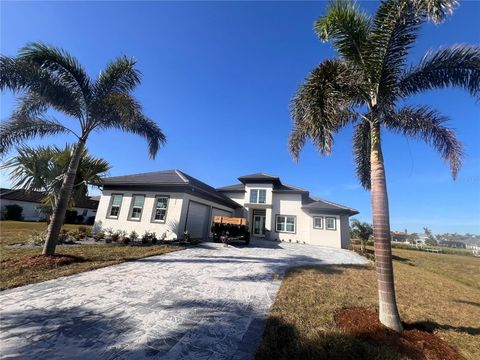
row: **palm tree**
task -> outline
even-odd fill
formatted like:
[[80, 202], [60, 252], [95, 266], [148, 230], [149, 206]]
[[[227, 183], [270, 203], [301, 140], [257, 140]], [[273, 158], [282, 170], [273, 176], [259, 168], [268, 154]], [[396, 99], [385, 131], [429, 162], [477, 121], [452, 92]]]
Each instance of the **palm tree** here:
[[[5, 162], [0, 169], [10, 169], [10, 179], [12, 180], [14, 188], [20, 188], [30, 191], [40, 191], [45, 193], [44, 203], [48, 206], [49, 214], [53, 213], [63, 182], [63, 177], [67, 170], [72, 158], [74, 147], [70, 145], [66, 145], [63, 149], [57, 147], [45, 146], [34, 148], [24, 145], [16, 149], [17, 153], [14, 157]], [[91, 156], [84, 147], [81, 155], [69, 205], [71, 207], [75, 205], [75, 202], [86, 197], [88, 193], [88, 185], [92, 185], [97, 186], [101, 185], [101, 179], [111, 167], [109, 163], [102, 159]]]
[[407, 67], [407, 56], [417, 37], [421, 24], [429, 20], [440, 23], [453, 10], [456, 0], [383, 0], [374, 16], [370, 16], [359, 9], [355, 3], [348, 1], [336, 1], [329, 4], [326, 15], [319, 18], [315, 23], [315, 30], [321, 40], [331, 42], [338, 56], [324, 61], [311, 72], [297, 91], [291, 102], [291, 114], [295, 125], [288, 141], [290, 150], [296, 161], [307, 139], [311, 140], [322, 155], [331, 154], [334, 135], [344, 126], [354, 123], [353, 149], [357, 175], [362, 186], [370, 190], [374, 232], [376, 267], [378, 285], [380, 321], [389, 328], [400, 331], [402, 327], [396, 303], [390, 241], [389, 209], [381, 137], [382, 129], [424, 140], [440, 152], [441, 156], [450, 163], [453, 179], [460, 168], [462, 159], [462, 145], [457, 139], [453, 130], [444, 125], [447, 118], [428, 106], [414, 106], [403, 103], [411, 95], [432, 89], [454, 86], [462, 88], [478, 99], [480, 94], [480, 46], [458, 45], [427, 53], [417, 66]]
[[[144, 114], [141, 106], [131, 93], [140, 82], [140, 72], [135, 68], [136, 61], [125, 56], [117, 58], [102, 71], [96, 80], [92, 80], [77, 60], [64, 50], [39, 43], [32, 43], [21, 49], [16, 57], [0, 56], [0, 90], [9, 89], [22, 92], [17, 106], [8, 121], [1, 123], [0, 154], [4, 154], [13, 145], [34, 137], [61, 134], [73, 134], [77, 139], [68, 169], [64, 176], [62, 185], [48, 231], [43, 254], [49, 256], [54, 254], [57, 238], [61, 228], [75, 181], [81, 155], [90, 134], [95, 130], [118, 129], [144, 137], [148, 142], [150, 158], [154, 158], [160, 148], [166, 141], [165, 136], [157, 124]], [[56, 110], [78, 120], [79, 130], [75, 130], [45, 114], [50, 109]]]
[[365, 246], [367, 242], [373, 234], [373, 229], [371, 225], [369, 223], [365, 222], [361, 222], [357, 219], [353, 219], [352, 218], [350, 227], [351, 227], [351, 235], [357, 238], [361, 241], [361, 252], [363, 253], [365, 250]]

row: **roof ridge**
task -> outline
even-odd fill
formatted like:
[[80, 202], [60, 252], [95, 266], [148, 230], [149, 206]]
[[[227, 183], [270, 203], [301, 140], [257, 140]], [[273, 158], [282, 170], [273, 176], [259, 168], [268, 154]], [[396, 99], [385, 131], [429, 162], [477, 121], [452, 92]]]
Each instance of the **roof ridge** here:
[[126, 175], [121, 175], [106, 177], [103, 179], [108, 179], [122, 177], [131, 177], [140, 175], [153, 174], [158, 173], [175, 172], [178, 170], [174, 169], [169, 169], [167, 170], [151, 171], [139, 173], [132, 174]]
[[307, 189], [301, 188], [297, 186], [289, 184], [282, 182], [283, 185], [289, 187], [293, 188], [297, 190], [305, 191], [306, 192], [310, 192]]
[[358, 211], [354, 209], [337, 203], [327, 200], [317, 197], [315, 197], [319, 200], [316, 200], [317, 202], [320, 201], [324, 202], [328, 204], [340, 207], [346, 209], [354, 211]]
[[[190, 182], [185, 176], [186, 174], [181, 171], [182, 170], [174, 169], [174, 172], [186, 183], [190, 183]], [[200, 181], [199, 179], [198, 181]]]

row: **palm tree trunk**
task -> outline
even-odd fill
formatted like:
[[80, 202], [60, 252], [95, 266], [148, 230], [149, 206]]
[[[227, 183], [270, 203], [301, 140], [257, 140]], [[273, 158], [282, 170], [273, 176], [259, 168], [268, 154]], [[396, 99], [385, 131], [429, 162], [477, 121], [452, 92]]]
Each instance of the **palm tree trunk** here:
[[73, 151], [73, 155], [71, 160], [65, 177], [63, 181], [62, 186], [51, 217], [51, 221], [48, 227], [47, 238], [43, 250], [43, 255], [48, 256], [54, 255], [58, 237], [65, 218], [66, 211], [68, 207], [72, 192], [80, 160], [85, 143], [85, 140], [81, 139], [75, 146]]
[[372, 124], [371, 135], [371, 204], [372, 204], [375, 252], [375, 261], [377, 277], [379, 300], [379, 318], [380, 322], [389, 328], [399, 332], [403, 330], [396, 302], [392, 261], [388, 197], [386, 183], [386, 178], [383, 157], [381, 148], [380, 129], [380, 124]]

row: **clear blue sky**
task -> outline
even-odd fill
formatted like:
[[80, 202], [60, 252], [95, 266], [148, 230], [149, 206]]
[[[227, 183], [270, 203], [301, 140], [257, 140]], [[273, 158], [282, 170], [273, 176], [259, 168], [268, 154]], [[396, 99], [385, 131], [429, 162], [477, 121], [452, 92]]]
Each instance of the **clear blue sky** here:
[[[264, 172], [280, 176], [284, 182], [309, 189], [312, 194], [356, 208], [362, 213], [357, 217], [370, 222], [370, 195], [360, 188], [354, 174], [351, 145], [352, 128], [346, 128], [337, 136], [332, 157], [320, 157], [309, 144], [296, 165], [287, 151], [287, 139], [291, 126], [288, 108], [289, 101], [296, 88], [315, 65], [334, 54], [330, 46], [317, 40], [312, 30], [312, 23], [324, 10], [326, 2], [198, 2], [194, 3], [142, 2], [79, 2], [71, 3], [53, 2], [35, 3], [2, 1], [1, 6], [1, 54], [13, 55], [28, 41], [41, 41], [65, 48], [77, 57], [92, 76], [96, 76], [105, 64], [118, 55], [126, 54], [136, 58], [144, 79], [136, 92], [147, 114], [161, 126], [169, 140], [154, 161], [148, 159], [146, 143], [138, 137], [114, 131], [93, 134], [88, 145], [92, 153], [109, 161], [113, 166], [110, 175], [117, 175], [177, 168], [214, 186], [234, 184], [238, 176], [256, 172]], [[455, 184], [451, 179], [449, 169], [434, 150], [423, 143], [390, 134], [383, 136], [393, 229], [416, 231], [427, 225], [435, 232], [480, 232], [480, 105], [461, 90], [442, 90], [415, 97], [411, 102], [432, 105], [451, 118], [451, 123], [465, 145], [467, 158]], [[426, 25], [412, 55], [412, 61], [417, 61], [426, 50], [456, 43], [479, 43], [480, 37], [477, 24], [480, 13], [480, 2], [469, 1], [463, 3], [446, 23], [440, 26]], [[14, 104], [12, 93], [2, 93], [1, 119], [7, 118]], [[74, 139], [62, 136], [29, 143], [62, 145]], [[362, 2], [362, 6], [373, 12], [378, 2]], [[6, 175], [2, 174], [2, 186], [9, 186]]]

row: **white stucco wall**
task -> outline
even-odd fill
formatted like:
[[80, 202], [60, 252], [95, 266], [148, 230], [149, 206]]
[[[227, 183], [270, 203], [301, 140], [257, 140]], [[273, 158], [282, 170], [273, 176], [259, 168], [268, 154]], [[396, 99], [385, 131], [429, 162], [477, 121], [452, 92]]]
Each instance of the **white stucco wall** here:
[[[283, 241], [287, 241], [303, 243], [309, 243], [308, 222], [308, 215], [301, 209], [302, 203], [301, 194], [273, 193], [273, 198], [271, 215], [270, 234], [270, 239], [274, 240], [278, 239]], [[295, 216], [296, 220], [295, 233], [277, 232], [275, 227], [276, 215], [286, 215]]]
[[[341, 225], [340, 216], [321, 213], [311, 214], [310, 215], [309, 229], [310, 233], [310, 244], [337, 248], [341, 248]], [[335, 230], [327, 230], [326, 227], [325, 217], [331, 217], [335, 218], [336, 228]], [[318, 229], [314, 228], [313, 223], [313, 218], [319, 216], [323, 217], [323, 229]]]
[[[134, 230], [141, 236], [147, 231], [156, 233], [158, 238], [165, 232], [169, 235], [175, 230], [176, 226], [175, 221], [178, 225], [178, 229], [183, 233], [183, 228], [179, 222], [182, 211], [184, 193], [162, 192], [148, 192], [109, 190], [104, 190], [102, 194], [96, 216], [95, 222], [101, 225], [102, 229], [109, 228], [115, 231], [120, 229], [129, 233]], [[165, 222], [161, 223], [152, 221], [153, 214], [156, 196], [168, 196], [169, 198]], [[145, 195], [145, 200], [140, 221], [128, 219], [132, 203], [132, 195]], [[111, 194], [122, 194], [123, 198], [119, 214], [118, 219], [113, 219], [108, 217], [108, 212], [110, 208]]]
[[[144, 235], [145, 231], [155, 232], [158, 238], [165, 232], [168, 238], [172, 233], [176, 233], [177, 238], [182, 238], [187, 218], [188, 202], [193, 201], [207, 205], [209, 208], [209, 221], [205, 235], [207, 238], [209, 232], [212, 214], [212, 207], [233, 213], [234, 209], [187, 193], [159, 192], [124, 191], [118, 190], [104, 190], [100, 200], [96, 218], [96, 223], [100, 223], [103, 229], [110, 228], [115, 231], [120, 229], [129, 233], [134, 230], [140, 235]], [[169, 200], [167, 210], [165, 223], [152, 222], [156, 196], [168, 196]], [[140, 221], [129, 219], [131, 208], [133, 195], [145, 195], [145, 200]], [[113, 219], [108, 217], [112, 194], [122, 194], [123, 198], [118, 219]]]
[[[267, 234], [266, 239], [287, 241], [311, 244], [336, 248], [347, 248], [349, 240], [348, 216], [342, 216], [326, 214], [310, 214], [301, 209], [302, 205], [302, 194], [277, 193], [272, 190], [272, 186], [268, 184], [247, 184], [245, 193], [224, 193], [233, 200], [242, 205], [250, 203], [250, 189], [267, 189], [267, 197], [266, 204], [272, 207], [266, 209], [266, 229], [270, 231]], [[296, 233], [276, 232], [275, 223], [276, 215], [286, 215], [295, 216], [296, 220]], [[327, 230], [325, 227], [325, 217], [334, 217], [336, 222], [336, 230]], [[313, 216], [322, 216], [324, 221], [323, 225], [323, 229], [315, 229], [313, 226]], [[251, 209], [243, 209], [241, 216], [246, 217], [251, 223]]]

